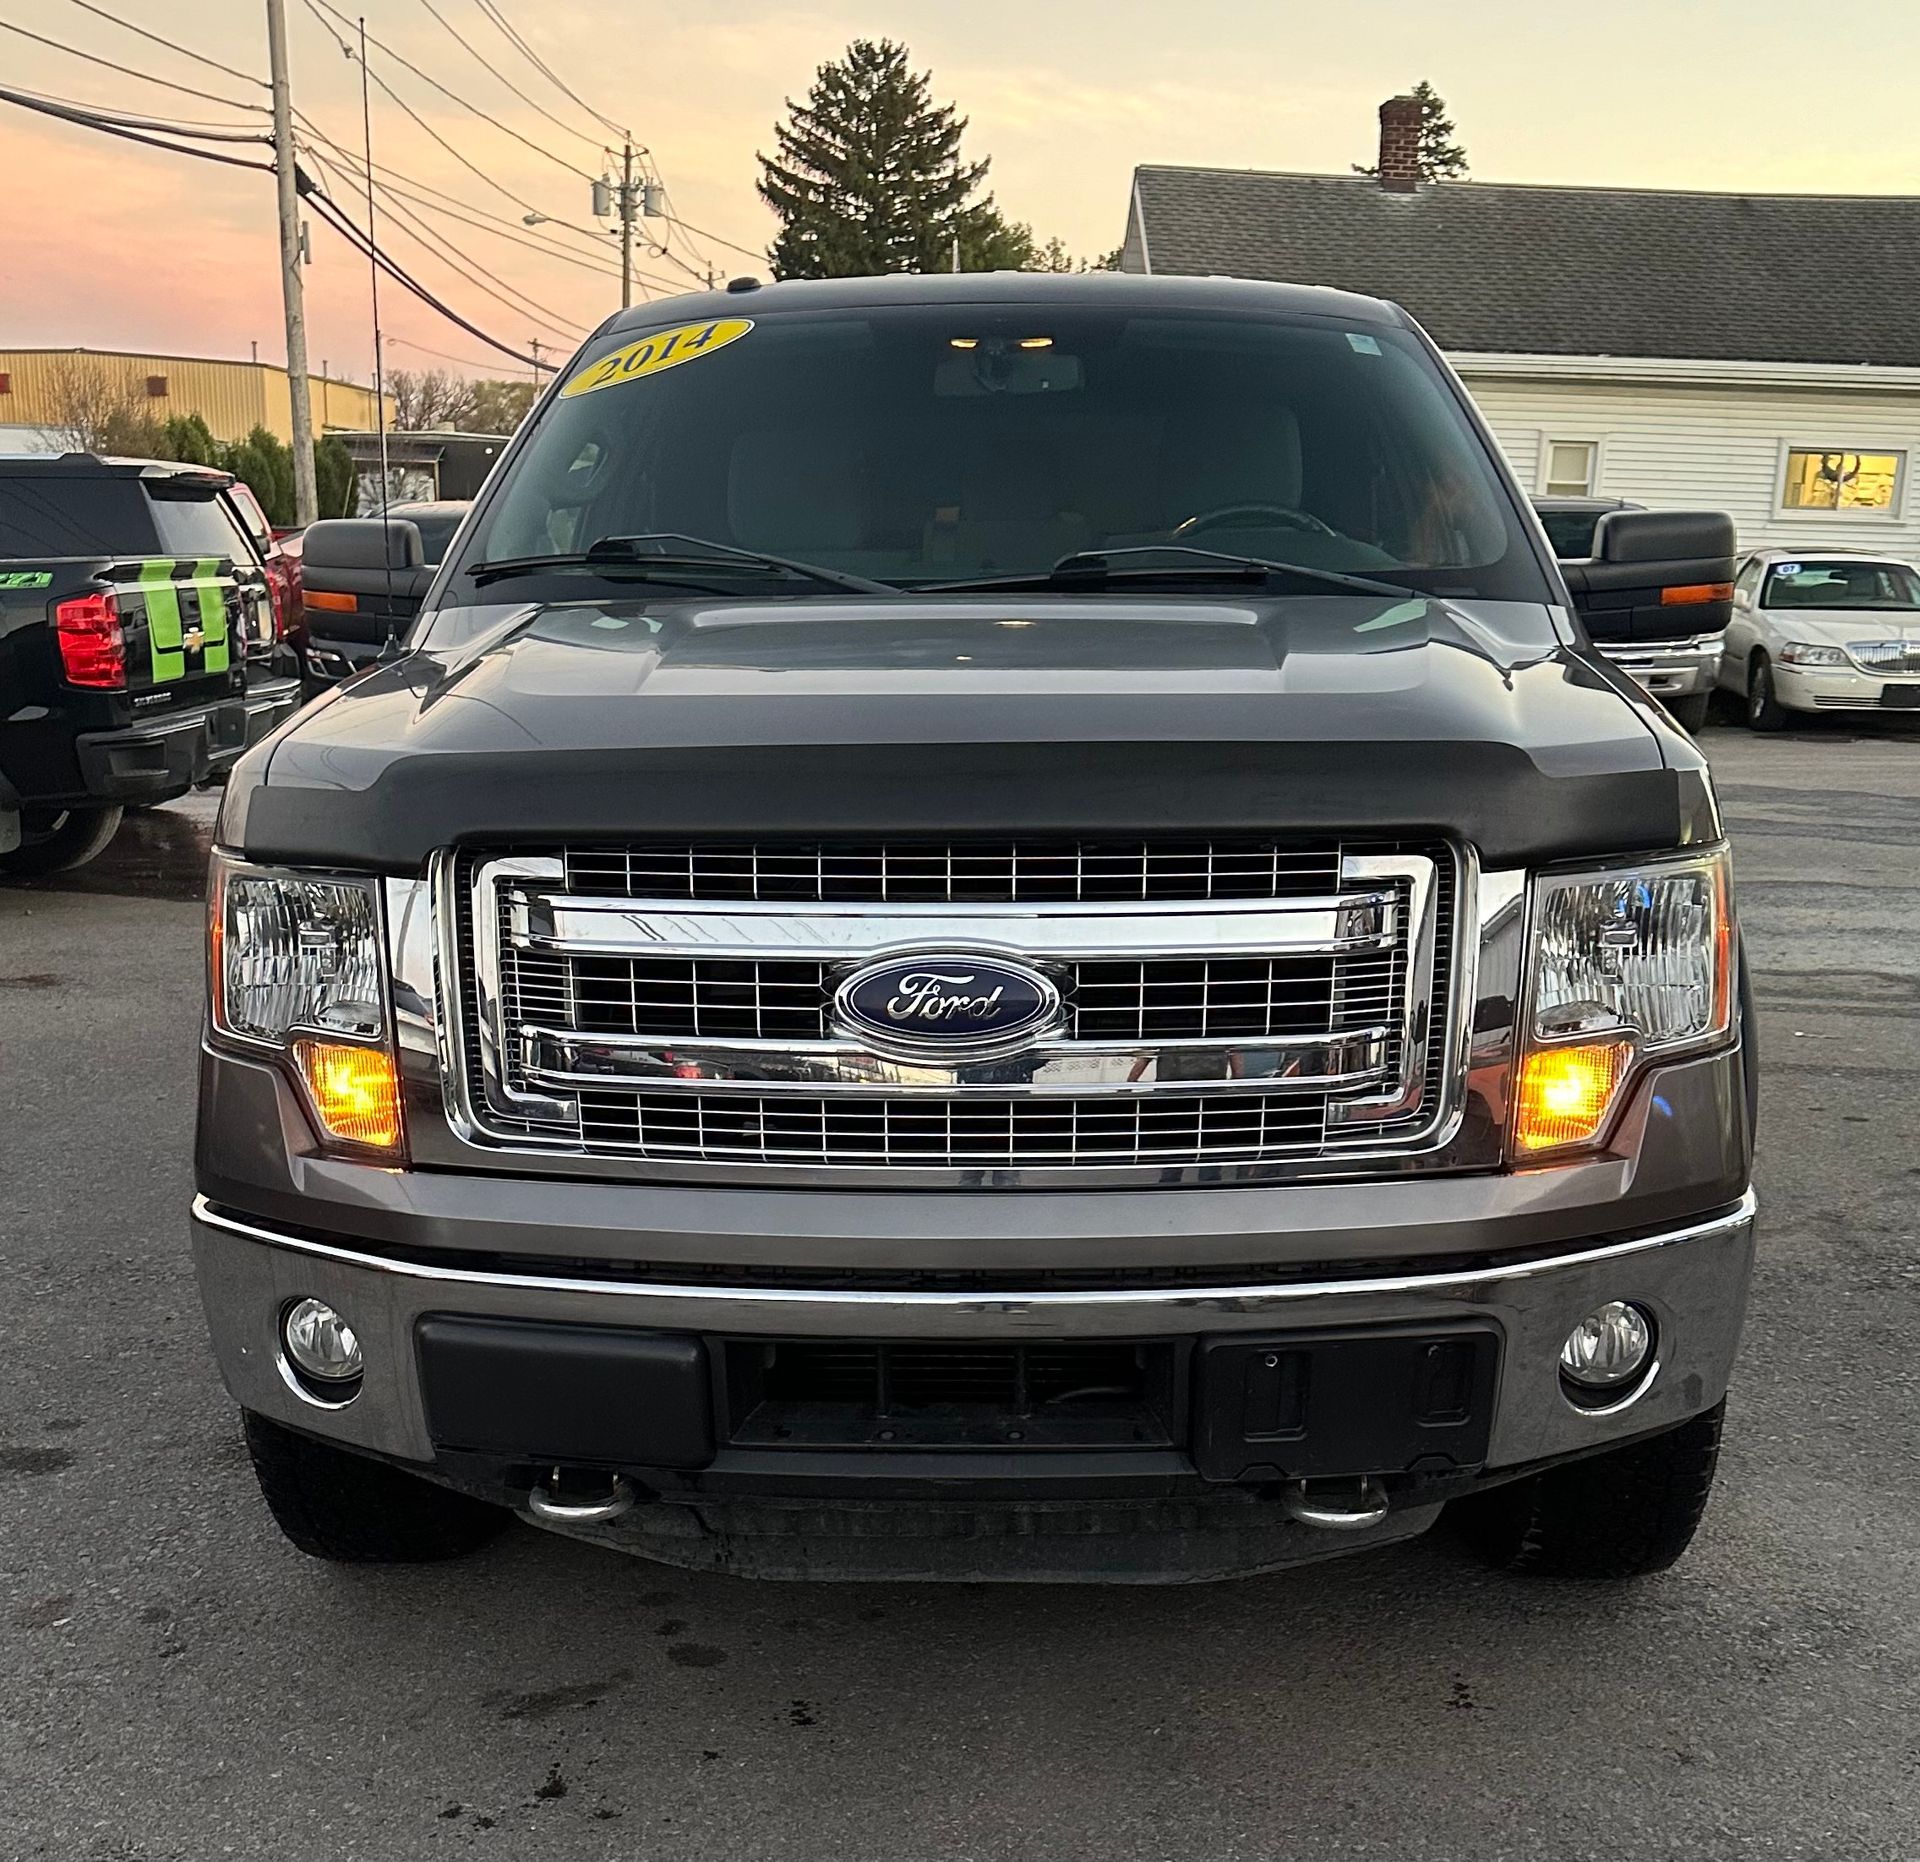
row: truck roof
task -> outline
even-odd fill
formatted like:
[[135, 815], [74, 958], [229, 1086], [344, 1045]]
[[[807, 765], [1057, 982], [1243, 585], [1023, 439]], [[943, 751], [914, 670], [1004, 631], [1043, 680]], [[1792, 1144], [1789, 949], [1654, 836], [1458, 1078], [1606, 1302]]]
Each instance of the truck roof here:
[[212, 467], [183, 462], [109, 456], [86, 452], [70, 452], [58, 455], [34, 454], [0, 455], [0, 477], [15, 478], [71, 477], [75, 478], [124, 477], [204, 482], [216, 488], [233, 484], [233, 475]]
[[1338, 316], [1353, 321], [1405, 325], [1412, 321], [1400, 307], [1384, 300], [1320, 286], [1239, 279], [1104, 272], [1062, 274], [1003, 271], [890, 275], [746, 284], [743, 280], [717, 290], [648, 303], [614, 314], [597, 333], [656, 328], [664, 321], [867, 307], [953, 304], [1130, 305], [1142, 310], [1175, 308], [1262, 311], [1275, 314]]

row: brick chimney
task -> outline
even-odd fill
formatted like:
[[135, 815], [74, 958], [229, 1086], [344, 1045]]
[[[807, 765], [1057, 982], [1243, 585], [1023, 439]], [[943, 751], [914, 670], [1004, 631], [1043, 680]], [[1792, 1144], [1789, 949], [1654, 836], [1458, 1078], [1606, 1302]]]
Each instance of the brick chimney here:
[[1386, 100], [1379, 107], [1378, 184], [1385, 191], [1409, 193], [1416, 192], [1420, 182], [1419, 147], [1423, 108], [1418, 98], [1411, 95], [1399, 95]]

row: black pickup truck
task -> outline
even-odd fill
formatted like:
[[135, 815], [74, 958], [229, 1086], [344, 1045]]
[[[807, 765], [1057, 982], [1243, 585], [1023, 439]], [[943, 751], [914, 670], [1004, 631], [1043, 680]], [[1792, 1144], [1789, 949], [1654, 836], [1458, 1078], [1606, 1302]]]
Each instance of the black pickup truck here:
[[224, 776], [239, 756], [298, 708], [299, 686], [274, 665], [277, 629], [265, 572], [227, 497], [231, 476], [197, 467], [71, 454], [0, 458], [0, 878], [52, 872], [80, 865], [106, 848], [127, 805], [163, 802]]
[[[192, 1236], [214, 1347], [274, 1516], [296, 1545], [330, 1559], [426, 1558], [477, 1547], [510, 1516], [709, 1570], [782, 1576], [1178, 1580], [1268, 1569], [1417, 1534], [1447, 1511], [1498, 1566], [1619, 1579], [1662, 1568], [1688, 1544], [1709, 1489], [1751, 1266], [1754, 1052], [1726, 843], [1703, 754], [1661, 707], [1592, 649], [1546, 540], [1457, 379], [1397, 307], [1329, 291], [1211, 279], [989, 275], [778, 283], [623, 312], [593, 337], [513, 441], [394, 656], [321, 699], [233, 775], [218, 823]], [[1725, 516], [1617, 512], [1581, 591], [1690, 629], [1657, 591], [1730, 573]], [[385, 580], [380, 525], [312, 531], [309, 552]]]

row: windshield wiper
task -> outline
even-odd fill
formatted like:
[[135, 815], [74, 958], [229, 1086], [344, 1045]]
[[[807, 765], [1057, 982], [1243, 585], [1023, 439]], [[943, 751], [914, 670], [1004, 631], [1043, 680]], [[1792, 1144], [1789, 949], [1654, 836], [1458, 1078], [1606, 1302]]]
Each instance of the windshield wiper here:
[[585, 550], [484, 561], [470, 566], [466, 572], [477, 584], [518, 574], [577, 569], [620, 576], [686, 581], [689, 571], [773, 574], [850, 592], [896, 595], [901, 591], [894, 585], [761, 551], [741, 548], [679, 533], [646, 533], [602, 538]]
[[1177, 544], [1159, 544], [1072, 553], [1057, 560], [1047, 572], [987, 577], [920, 585], [913, 592], [958, 592], [976, 589], [1040, 590], [1096, 585], [1133, 577], [1164, 579], [1174, 571], [1132, 561], [1115, 566], [1115, 559], [1169, 556], [1198, 559], [1221, 566], [1217, 573], [1232, 571], [1248, 577], [1290, 576], [1303, 581], [1352, 592], [1427, 599], [1423, 592], [1404, 584], [1276, 560]]

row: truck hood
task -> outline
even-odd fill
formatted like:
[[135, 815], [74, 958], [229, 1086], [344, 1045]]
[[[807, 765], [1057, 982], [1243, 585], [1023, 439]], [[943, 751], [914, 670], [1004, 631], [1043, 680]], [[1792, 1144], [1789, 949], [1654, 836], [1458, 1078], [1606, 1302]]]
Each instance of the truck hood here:
[[1244, 832], [1461, 835], [1491, 863], [1678, 845], [1717, 832], [1699, 754], [1611, 671], [1557, 642], [1547, 612], [1527, 605], [1343, 596], [1234, 600], [982, 594], [796, 603], [636, 599], [442, 612], [435, 632], [470, 629], [457, 647], [423, 649], [340, 690], [245, 760], [230, 786], [220, 838], [251, 857], [413, 871], [439, 846], [717, 836], [1135, 835]]

